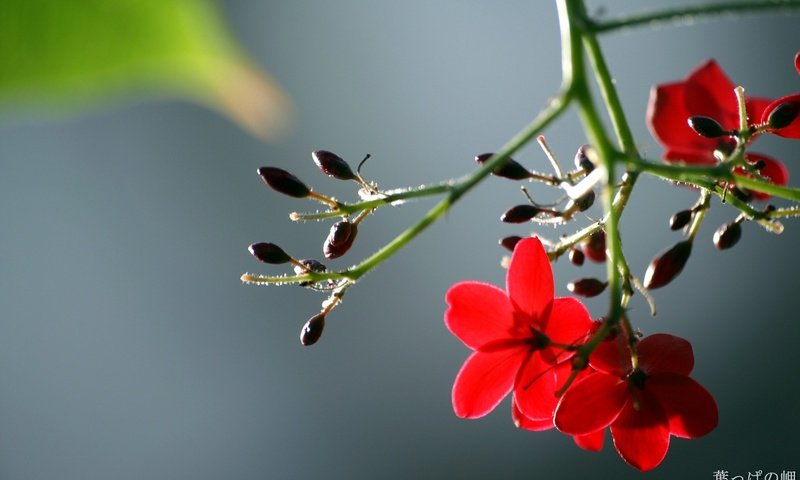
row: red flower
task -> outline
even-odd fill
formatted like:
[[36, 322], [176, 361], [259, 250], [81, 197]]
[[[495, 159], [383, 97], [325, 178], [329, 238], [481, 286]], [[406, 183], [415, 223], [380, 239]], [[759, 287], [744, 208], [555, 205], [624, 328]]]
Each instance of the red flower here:
[[[714, 155], [715, 150], [729, 151], [732, 147], [732, 141], [729, 137], [715, 138], [707, 138], [699, 135], [688, 124], [688, 119], [693, 116], [704, 116], [712, 118], [719, 122], [724, 130], [736, 130], [739, 126], [738, 104], [734, 90], [734, 85], [714, 60], [710, 60], [695, 69], [681, 82], [659, 85], [652, 89], [649, 101], [647, 115], [648, 126], [654, 136], [666, 149], [664, 159], [669, 162], [681, 161], [690, 164], [715, 165], [718, 161]], [[751, 163], [764, 162], [764, 167], [760, 172], [761, 176], [768, 177], [774, 184], [785, 185], [788, 180], [788, 174], [783, 164], [775, 159], [760, 154], [748, 154], [748, 159]], [[746, 98], [746, 107], [749, 117], [759, 119], [765, 114], [771, 103], [769, 99], [758, 97]], [[755, 192], [757, 197], [763, 199], [768, 196]]]
[[536, 237], [518, 241], [507, 274], [507, 292], [488, 284], [473, 281], [457, 283], [445, 294], [449, 307], [445, 314], [445, 322], [450, 331], [474, 352], [464, 363], [455, 380], [452, 397], [455, 414], [463, 418], [477, 418], [487, 414], [513, 389], [515, 403], [525, 418], [535, 421], [548, 421], [552, 426], [552, 418], [558, 399], [555, 394], [564, 371], [570, 370], [568, 359], [575, 353], [564, 348], [585, 341], [593, 325], [588, 312], [581, 302], [573, 298], [554, 298], [554, 285], [552, 271], [548, 257], [540, 241]]
[[555, 425], [562, 432], [573, 435], [589, 435], [610, 427], [615, 447], [624, 460], [641, 471], [649, 470], [660, 464], [668, 449], [670, 435], [685, 438], [695, 438], [705, 435], [716, 427], [718, 420], [717, 406], [711, 394], [689, 376], [694, 363], [691, 345], [684, 339], [666, 334], [653, 334], [637, 343], [639, 366], [633, 369], [629, 348], [621, 335], [617, 341], [602, 342], [590, 357], [590, 364], [596, 371], [577, 381], [562, 396], [555, 413]]
[[[776, 100], [767, 106], [762, 115], [761, 118], [762, 123], [766, 123], [770, 115], [777, 107], [786, 103], [792, 103], [796, 105], [796, 108], [800, 108], [800, 93], [785, 96]], [[771, 130], [771, 132], [782, 137], [795, 138], [800, 138], [800, 116], [797, 116], [789, 125], [781, 129]], [[795, 57], [794, 61], [796, 70], [800, 75], [800, 52], [798, 52]]]

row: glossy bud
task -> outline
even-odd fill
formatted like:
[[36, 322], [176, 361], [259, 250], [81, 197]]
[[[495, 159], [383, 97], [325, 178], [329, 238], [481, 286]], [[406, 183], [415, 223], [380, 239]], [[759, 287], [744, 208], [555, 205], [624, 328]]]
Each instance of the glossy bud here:
[[674, 231], [681, 229], [687, 225], [692, 219], [694, 213], [690, 210], [683, 210], [676, 213], [670, 218], [669, 223], [670, 229]]
[[588, 237], [584, 242], [583, 249], [586, 256], [591, 260], [598, 263], [606, 261], [606, 250], [605, 231], [599, 230]]
[[260, 167], [257, 171], [268, 186], [279, 192], [292, 197], [299, 198], [307, 197], [311, 192], [309, 188], [296, 177], [288, 171], [275, 167]]
[[329, 151], [321, 150], [312, 152], [312, 157], [315, 163], [322, 172], [329, 176], [342, 180], [351, 180], [356, 179], [356, 175], [352, 170], [347, 162], [337, 155]]
[[722, 250], [733, 247], [740, 239], [742, 231], [740, 222], [733, 221], [720, 226], [715, 232], [713, 236], [713, 243], [716, 248]]
[[586, 154], [586, 151], [589, 146], [587, 145], [582, 145], [578, 150], [574, 158], [574, 163], [576, 168], [583, 170], [588, 173], [594, 170], [594, 165]]
[[358, 230], [358, 226], [348, 221], [343, 220], [333, 224], [323, 246], [323, 252], [325, 257], [329, 259], [337, 258], [345, 254], [351, 247], [356, 237]]
[[320, 313], [311, 317], [302, 328], [300, 334], [300, 341], [303, 346], [310, 346], [317, 342], [321, 336], [325, 325], [325, 314]]
[[568, 257], [571, 263], [577, 266], [582, 266], [585, 260], [585, 256], [582, 250], [576, 247], [572, 247], [569, 251]]
[[730, 133], [722, 128], [722, 126], [715, 119], [705, 116], [693, 116], [688, 119], [688, 124], [695, 132], [704, 137], [709, 138], [716, 138], [729, 135]]
[[583, 278], [581, 279], [575, 280], [567, 284], [567, 289], [574, 294], [585, 297], [593, 297], [602, 293], [607, 288], [607, 283], [594, 278]]
[[577, 199], [571, 200], [570, 199], [565, 208], [565, 209], [569, 211], [574, 207], [572, 206], [577, 206], [578, 211], [582, 212], [588, 210], [593, 204], [596, 198], [594, 191], [590, 190], [589, 191]]
[[800, 114], [800, 102], [793, 102], [789, 101], [781, 104], [772, 111], [769, 116], [767, 121], [770, 128], [773, 129], [781, 129], [790, 125]]
[[[303, 265], [305, 268], [298, 265], [294, 265], [294, 271], [296, 275], [301, 275], [305, 273], [309, 270], [315, 272], [324, 272], [328, 270], [325, 265], [318, 261], [313, 259], [303, 259], [298, 262]], [[310, 285], [314, 282], [308, 281], [299, 283], [299, 285], [304, 287]]]
[[[497, 167], [492, 172], [493, 175], [514, 180], [522, 180], [530, 177], [530, 173], [527, 169], [517, 162], [510, 158], [504, 163]], [[493, 153], [486, 153], [475, 156], [475, 161], [480, 165], [482, 165], [492, 157]]]
[[248, 249], [253, 256], [259, 261], [270, 264], [281, 264], [289, 262], [292, 258], [281, 248], [274, 243], [258, 242], [260, 243], [255, 243], [249, 246]]
[[529, 221], [537, 215], [542, 210], [532, 205], [526, 204], [522, 204], [510, 208], [501, 215], [501, 221], [507, 223], [523, 223]]
[[692, 247], [692, 243], [689, 239], [679, 242], [669, 249], [661, 253], [651, 261], [646, 271], [643, 284], [645, 288], [652, 289], [659, 288], [668, 284], [682, 271], [690, 255]]
[[523, 238], [519, 236], [508, 236], [499, 240], [499, 244], [503, 247], [512, 252], [513, 252], [516, 245]]

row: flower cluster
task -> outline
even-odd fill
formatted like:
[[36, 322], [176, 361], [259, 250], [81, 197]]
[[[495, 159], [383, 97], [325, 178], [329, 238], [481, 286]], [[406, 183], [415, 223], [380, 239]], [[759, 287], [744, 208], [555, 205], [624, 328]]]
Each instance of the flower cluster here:
[[[735, 86], [714, 60], [709, 60], [696, 68], [681, 82], [658, 85], [652, 90], [647, 113], [647, 124], [655, 138], [666, 148], [664, 159], [670, 163], [680, 162], [699, 165], [715, 165], [728, 159], [737, 146], [737, 136], [739, 142], [748, 143], [764, 132], [791, 138], [800, 138], [800, 94], [789, 95], [775, 100], [754, 96], [746, 98], [744, 105], [748, 122], [748, 130], [740, 131], [741, 116], [740, 103], [735, 92]], [[744, 165], [735, 165], [736, 175], [759, 175], [778, 185], [787, 185], [788, 173], [782, 162], [764, 154], [747, 152]], [[748, 192], [758, 199], [765, 199], [769, 196], [758, 192]], [[799, 65], [800, 53], [795, 58], [795, 66]], [[756, 119], [756, 123], [749, 123], [750, 119]]]
[[598, 323], [592, 321], [586, 308], [576, 298], [554, 298], [554, 281], [549, 258], [540, 240], [534, 237], [517, 241], [507, 273], [506, 291], [485, 283], [470, 281], [456, 284], [447, 292], [445, 322], [450, 331], [473, 351], [458, 373], [453, 387], [452, 400], [456, 415], [463, 418], [478, 418], [492, 411], [508, 394], [512, 392], [512, 417], [517, 427], [538, 431], [556, 428], [569, 435], [584, 449], [597, 451], [602, 448], [605, 427], [610, 427], [615, 447], [625, 461], [642, 471], [658, 466], [666, 454], [670, 435], [686, 438], [700, 437], [711, 431], [717, 424], [717, 407], [711, 395], [689, 376], [693, 365], [691, 346], [685, 340], [666, 334], [652, 335], [629, 346], [624, 335], [606, 339], [590, 354], [588, 366], [579, 351], [596, 333]]

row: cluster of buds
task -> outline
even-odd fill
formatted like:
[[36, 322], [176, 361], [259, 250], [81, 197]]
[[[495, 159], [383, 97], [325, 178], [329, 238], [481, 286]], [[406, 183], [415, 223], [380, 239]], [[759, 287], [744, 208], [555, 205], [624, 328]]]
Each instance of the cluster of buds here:
[[[275, 243], [259, 242], [249, 246], [250, 253], [261, 262], [269, 264], [287, 264], [292, 266], [294, 274], [298, 276], [307, 275], [310, 279], [296, 282], [299, 286], [330, 293], [330, 297], [324, 302], [321, 311], [310, 318], [301, 329], [300, 338], [301, 344], [305, 346], [312, 345], [318, 341], [324, 328], [326, 317], [334, 307], [340, 303], [346, 285], [345, 281], [330, 279], [315, 279], [320, 274], [324, 274], [329, 270], [321, 261], [312, 258], [296, 259]], [[279, 167], [266, 166], [258, 168], [257, 173], [269, 187], [278, 192], [294, 198], [307, 198], [318, 201], [334, 212], [340, 211], [342, 206], [336, 199], [316, 192], [293, 174]], [[329, 260], [339, 258], [349, 251], [357, 237], [359, 225], [371, 211], [363, 210], [352, 219], [346, 212], [333, 217], [337, 219], [331, 227], [322, 247], [322, 255]], [[374, 186], [363, 179], [359, 169], [370, 156], [366, 155], [355, 172], [347, 162], [334, 153], [322, 150], [312, 152], [313, 161], [324, 174], [339, 180], [356, 182], [361, 190], [362, 195], [375, 195], [379, 193]]]

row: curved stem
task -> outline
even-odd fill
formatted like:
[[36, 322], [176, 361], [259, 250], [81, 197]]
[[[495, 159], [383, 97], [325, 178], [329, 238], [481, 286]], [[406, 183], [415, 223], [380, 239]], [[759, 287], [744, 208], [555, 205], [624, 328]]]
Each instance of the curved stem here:
[[756, 2], [723, 2], [714, 4], [680, 7], [653, 12], [631, 15], [604, 21], [594, 22], [590, 28], [597, 33], [603, 33], [621, 29], [646, 25], [651, 26], [656, 24], [671, 23], [677, 25], [687, 25], [701, 17], [711, 17], [724, 18], [722, 14], [726, 14], [796, 9], [800, 8], [800, 0], [767, 0]]

